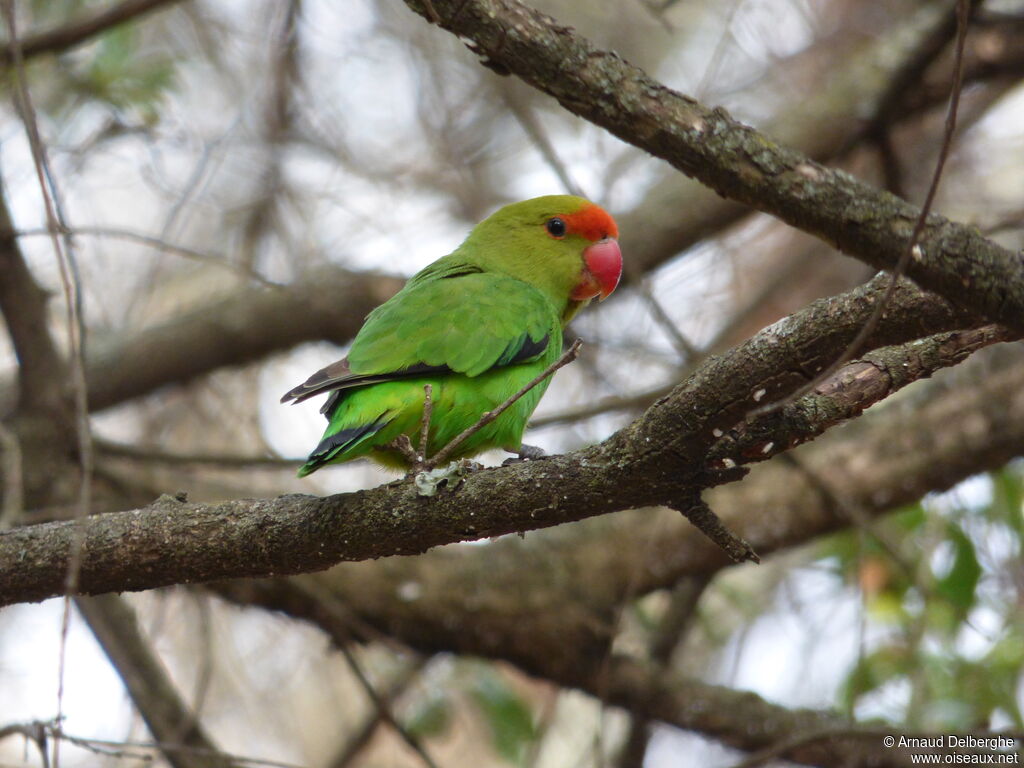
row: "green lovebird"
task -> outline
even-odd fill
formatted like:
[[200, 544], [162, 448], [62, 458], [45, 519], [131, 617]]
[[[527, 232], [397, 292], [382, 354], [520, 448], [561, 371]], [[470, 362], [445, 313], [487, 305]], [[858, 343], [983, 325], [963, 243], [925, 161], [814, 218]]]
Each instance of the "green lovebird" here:
[[[367, 457], [390, 467], [408, 468], [409, 462], [390, 442], [405, 434], [418, 454], [425, 399], [424, 384], [432, 385], [432, 407], [426, 456], [431, 456], [487, 412], [501, 405], [558, 359], [562, 353], [563, 327], [592, 297], [607, 297], [616, 287], [623, 268], [616, 223], [604, 209], [580, 197], [561, 195], [541, 197], [505, 206], [476, 226], [454, 252], [437, 260], [412, 277], [400, 292], [371, 312], [353, 342], [347, 357], [320, 370], [281, 399], [298, 403], [321, 393], [331, 393], [321, 410], [329, 422], [322, 439], [297, 474], [302, 478], [326, 464]], [[549, 377], [457, 447], [451, 458], [468, 457], [495, 447], [519, 453], [524, 428], [550, 381]]]

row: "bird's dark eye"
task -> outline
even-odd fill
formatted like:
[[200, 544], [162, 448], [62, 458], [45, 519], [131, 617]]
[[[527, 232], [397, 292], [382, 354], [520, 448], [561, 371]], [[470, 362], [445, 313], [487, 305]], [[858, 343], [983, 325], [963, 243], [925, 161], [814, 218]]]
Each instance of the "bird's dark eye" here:
[[548, 220], [545, 224], [546, 229], [550, 235], [556, 238], [561, 238], [565, 236], [567, 229], [566, 223], [562, 218], [555, 217]]

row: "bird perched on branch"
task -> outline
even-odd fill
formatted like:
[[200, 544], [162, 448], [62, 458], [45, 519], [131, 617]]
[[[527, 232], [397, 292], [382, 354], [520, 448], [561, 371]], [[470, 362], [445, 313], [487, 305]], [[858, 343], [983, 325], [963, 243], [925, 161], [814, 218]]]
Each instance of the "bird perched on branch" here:
[[[327, 464], [366, 456], [388, 466], [409, 469], [412, 456], [429, 457], [544, 373], [562, 355], [562, 328], [593, 297], [605, 298], [617, 287], [623, 263], [613, 218], [599, 206], [579, 197], [562, 195], [541, 197], [505, 206], [476, 226], [458, 248], [413, 276], [400, 292], [371, 312], [354, 340], [347, 357], [320, 370], [282, 397], [282, 402], [301, 402], [318, 394], [331, 393], [321, 410], [329, 422], [322, 439], [298, 473], [301, 478]], [[448, 453], [450, 458], [465, 458], [495, 447], [521, 454], [523, 431], [551, 378], [544, 378], [494, 420], [466, 437]], [[425, 426], [426, 385], [430, 385], [429, 421]], [[421, 445], [424, 430], [429, 438]]]

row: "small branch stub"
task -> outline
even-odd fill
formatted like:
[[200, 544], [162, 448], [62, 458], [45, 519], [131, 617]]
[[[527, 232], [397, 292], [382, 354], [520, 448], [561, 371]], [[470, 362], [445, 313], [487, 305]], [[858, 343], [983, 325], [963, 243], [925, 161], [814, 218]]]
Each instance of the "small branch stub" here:
[[670, 507], [680, 512], [697, 528], [724, 551], [734, 563], [749, 561], [760, 564], [760, 558], [748, 543], [731, 532], [720, 519], [701, 498], [697, 497], [680, 504], [669, 504]]

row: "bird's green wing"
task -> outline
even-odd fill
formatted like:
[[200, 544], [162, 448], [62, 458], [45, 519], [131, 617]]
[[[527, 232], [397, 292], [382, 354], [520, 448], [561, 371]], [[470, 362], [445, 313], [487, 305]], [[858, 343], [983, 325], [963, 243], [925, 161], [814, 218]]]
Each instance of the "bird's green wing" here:
[[[418, 375], [455, 372], [473, 378], [493, 368], [534, 361], [546, 352], [553, 335], [560, 325], [554, 307], [535, 287], [514, 278], [466, 266], [422, 271], [400, 292], [372, 312], [354, 341], [348, 357], [316, 373], [281, 399], [301, 401], [317, 394]], [[336, 400], [332, 397], [325, 406], [326, 412]]]

